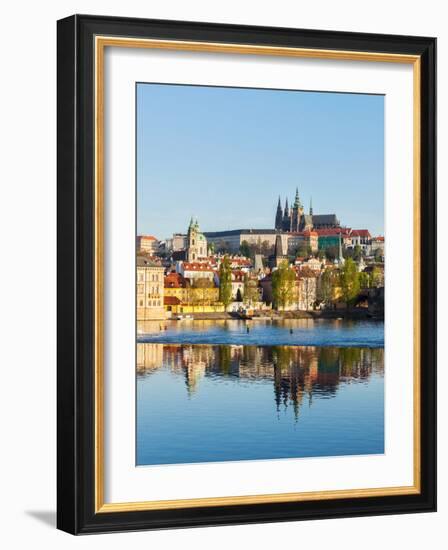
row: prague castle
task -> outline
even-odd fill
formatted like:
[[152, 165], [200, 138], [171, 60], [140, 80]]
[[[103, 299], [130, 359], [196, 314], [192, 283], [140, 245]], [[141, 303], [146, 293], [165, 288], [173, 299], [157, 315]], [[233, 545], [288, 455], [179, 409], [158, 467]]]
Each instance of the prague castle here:
[[[272, 247], [276, 244], [277, 234], [281, 235], [282, 244], [285, 251], [290, 251], [296, 248], [302, 240], [314, 250], [317, 249], [317, 234], [312, 233], [321, 230], [338, 230], [341, 226], [336, 214], [313, 214], [312, 204], [307, 215], [300, 199], [297, 188], [295, 198], [291, 208], [287, 198], [283, 209], [279, 196], [275, 217], [274, 227], [267, 229], [237, 229], [203, 233], [209, 244], [219, 248], [224, 243], [230, 252], [238, 252], [242, 243], [256, 244], [265, 243]], [[309, 241], [316, 237], [316, 244]]]
[[297, 188], [294, 200], [290, 207], [287, 197], [283, 208], [280, 196], [274, 213], [273, 228], [263, 228], [230, 229], [222, 231], [206, 232], [201, 231], [197, 219], [192, 218], [188, 227], [187, 233], [175, 233], [168, 246], [174, 260], [192, 262], [202, 261], [215, 252], [221, 253], [226, 252], [238, 254], [243, 244], [257, 246], [260, 252], [266, 256], [272, 255], [274, 248], [280, 249], [280, 241], [283, 253], [279, 255], [296, 253], [299, 248], [308, 248], [313, 254], [322, 248], [339, 247], [341, 239], [344, 247], [355, 247], [358, 243], [364, 251], [369, 245], [371, 237], [367, 230], [354, 230], [342, 226], [336, 214], [314, 214], [311, 202], [308, 213], [306, 213]]
[[298, 189], [297, 188], [294, 202], [291, 209], [286, 198], [284, 210], [282, 209], [281, 200], [279, 196], [275, 219], [275, 230], [291, 233], [321, 229], [330, 229], [340, 227], [340, 223], [335, 214], [314, 215], [312, 205], [310, 204], [309, 214], [305, 213], [304, 208], [299, 197]]

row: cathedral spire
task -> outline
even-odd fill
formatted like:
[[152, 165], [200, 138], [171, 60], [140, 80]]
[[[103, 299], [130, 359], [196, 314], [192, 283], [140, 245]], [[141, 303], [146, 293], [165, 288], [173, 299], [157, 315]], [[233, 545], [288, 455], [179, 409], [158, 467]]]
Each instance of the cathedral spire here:
[[300, 201], [298, 189], [296, 186], [296, 191], [294, 204], [294, 208], [300, 208], [301, 204], [300, 205]]
[[276, 209], [275, 225], [275, 229], [277, 230], [281, 230], [282, 228], [282, 222], [283, 218], [282, 211], [280, 196], [279, 195], [277, 210]]
[[312, 197], [311, 195], [310, 202], [310, 206], [309, 213], [312, 217], [313, 213], [312, 198]]

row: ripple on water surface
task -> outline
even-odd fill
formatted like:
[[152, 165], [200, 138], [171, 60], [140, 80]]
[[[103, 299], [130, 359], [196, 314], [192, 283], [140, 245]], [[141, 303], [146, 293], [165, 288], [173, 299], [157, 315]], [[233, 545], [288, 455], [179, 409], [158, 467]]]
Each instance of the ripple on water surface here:
[[328, 346], [351, 347], [384, 347], [384, 322], [370, 321], [295, 319], [287, 319], [278, 321], [203, 320], [185, 321], [169, 321], [165, 322], [153, 321], [138, 323], [137, 332], [137, 342], [171, 343], [257, 345]]

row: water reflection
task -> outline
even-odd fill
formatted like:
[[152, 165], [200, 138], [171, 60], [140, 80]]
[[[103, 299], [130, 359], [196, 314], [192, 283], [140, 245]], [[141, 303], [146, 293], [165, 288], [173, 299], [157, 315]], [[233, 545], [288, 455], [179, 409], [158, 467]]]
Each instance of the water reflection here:
[[139, 322], [137, 328], [137, 338], [139, 343], [205, 344], [225, 344], [261, 346], [278, 345], [293, 346], [384, 347], [384, 323], [372, 321], [358, 321], [338, 319], [266, 319], [247, 322], [238, 320], [210, 320], [154, 321]]
[[187, 395], [191, 397], [196, 393], [201, 391], [201, 380], [211, 379], [217, 384], [232, 381], [247, 385], [265, 382], [271, 383], [277, 411], [292, 405], [296, 419], [305, 400], [311, 406], [314, 398], [328, 399], [334, 397], [342, 384], [367, 383], [372, 375], [383, 377], [384, 367], [384, 348], [340, 348], [336, 347], [294, 346], [200, 345], [140, 343], [137, 346], [137, 373], [139, 378], [147, 377], [160, 369], [166, 369], [173, 376], [184, 381]]

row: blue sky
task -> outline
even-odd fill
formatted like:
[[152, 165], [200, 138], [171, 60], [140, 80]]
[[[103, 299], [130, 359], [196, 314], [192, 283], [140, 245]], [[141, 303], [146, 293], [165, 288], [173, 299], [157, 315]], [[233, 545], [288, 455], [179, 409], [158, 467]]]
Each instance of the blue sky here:
[[383, 234], [384, 194], [384, 96], [372, 95], [249, 89], [155, 84], [137, 84], [137, 233], [152, 234], [161, 239], [171, 236], [173, 232], [185, 232], [191, 216], [196, 216], [203, 231], [245, 228], [273, 228], [278, 195], [293, 201], [296, 186], [302, 202], [308, 211], [311, 196], [315, 214], [336, 213], [342, 224], [354, 228], [367, 228], [374, 234]]

